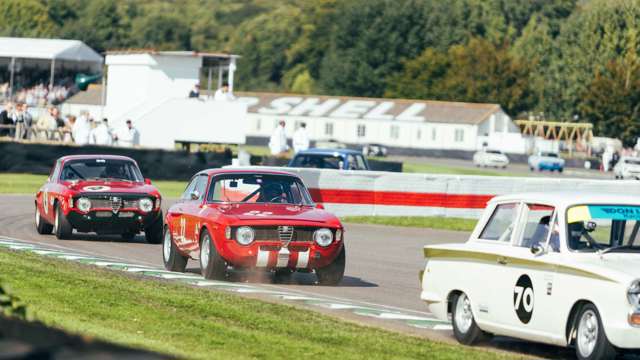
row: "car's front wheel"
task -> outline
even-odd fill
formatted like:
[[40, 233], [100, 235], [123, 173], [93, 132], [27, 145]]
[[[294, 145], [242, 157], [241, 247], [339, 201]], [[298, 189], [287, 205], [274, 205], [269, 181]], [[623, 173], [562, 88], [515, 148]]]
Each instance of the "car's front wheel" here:
[[35, 221], [36, 229], [38, 233], [43, 235], [47, 234], [51, 234], [53, 227], [52, 225], [46, 222], [47, 221], [42, 218], [39, 208], [36, 203], [35, 216]]
[[163, 225], [162, 216], [160, 215], [156, 221], [151, 224], [151, 225], [144, 229], [145, 231], [145, 239], [148, 243], [153, 244], [160, 244], [163, 240]]
[[316, 269], [316, 273], [319, 285], [338, 285], [342, 280], [344, 276], [345, 267], [346, 259], [346, 252], [345, 247], [343, 244], [341, 251], [333, 262], [327, 266], [320, 268]]
[[164, 228], [163, 243], [163, 260], [165, 268], [170, 271], [179, 272], [184, 272], [187, 264], [188, 258], [180, 254], [177, 249], [175, 244], [173, 242], [171, 233], [168, 226]]
[[577, 358], [582, 360], [603, 359], [613, 359], [616, 355], [616, 351], [609, 342], [604, 331], [598, 310], [593, 304], [587, 304], [581, 310], [577, 320], [576, 336], [575, 345]]
[[212, 238], [208, 231], [204, 230], [201, 235], [200, 248], [200, 266], [202, 275], [207, 279], [222, 280], [226, 277], [227, 263], [218, 253]]
[[461, 293], [453, 297], [452, 302], [452, 323], [454, 335], [457, 341], [465, 345], [471, 345], [479, 341], [483, 334], [481, 329], [476, 324], [472, 310], [471, 301], [465, 293]]
[[55, 210], [55, 216], [53, 228], [53, 231], [57, 239], [68, 239], [71, 237], [73, 229], [60, 205], [56, 203]]

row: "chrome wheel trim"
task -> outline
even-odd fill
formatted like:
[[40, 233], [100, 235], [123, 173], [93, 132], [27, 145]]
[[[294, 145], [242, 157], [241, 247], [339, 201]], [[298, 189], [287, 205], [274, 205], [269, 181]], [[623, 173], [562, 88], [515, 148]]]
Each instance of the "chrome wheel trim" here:
[[597, 344], [599, 331], [599, 326], [597, 316], [593, 310], [587, 310], [582, 316], [579, 323], [576, 341], [579, 353], [585, 358], [591, 356]]
[[36, 205], [35, 219], [35, 223], [38, 228], [40, 224], [40, 214], [38, 206]]
[[209, 262], [210, 250], [210, 239], [209, 235], [205, 235], [202, 242], [200, 252], [200, 261], [201, 269], [205, 269], [207, 266]]
[[171, 247], [172, 243], [171, 236], [169, 229], [168, 228], [165, 232], [163, 244], [163, 255], [165, 262], [168, 262], [170, 257], [171, 251]]
[[57, 233], [59, 225], [59, 212], [56, 208], [55, 215], [54, 228], [54, 232], [56, 232]]
[[466, 334], [471, 327], [473, 319], [473, 315], [470, 301], [466, 294], [462, 293], [458, 298], [456, 305], [456, 310], [454, 319], [456, 327], [461, 333]]

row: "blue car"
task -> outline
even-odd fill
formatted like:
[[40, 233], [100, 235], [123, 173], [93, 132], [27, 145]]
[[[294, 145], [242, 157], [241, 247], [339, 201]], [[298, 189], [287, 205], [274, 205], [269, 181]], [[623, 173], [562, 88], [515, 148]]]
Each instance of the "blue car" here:
[[369, 164], [361, 152], [348, 149], [319, 149], [315, 148], [297, 152], [290, 162], [287, 167], [306, 168], [339, 169], [342, 170], [370, 170]]

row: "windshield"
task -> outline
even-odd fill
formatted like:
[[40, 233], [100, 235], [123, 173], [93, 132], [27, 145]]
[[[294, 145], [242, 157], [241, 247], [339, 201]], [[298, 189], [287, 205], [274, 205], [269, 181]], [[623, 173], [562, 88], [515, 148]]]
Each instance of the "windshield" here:
[[313, 168], [339, 169], [343, 169], [344, 163], [343, 159], [341, 156], [314, 154], [305, 154], [303, 155], [297, 155], [292, 163], [292, 167]]
[[640, 242], [637, 238], [640, 227], [640, 206], [614, 205], [582, 205], [569, 208], [567, 212], [567, 231], [568, 247], [573, 250], [585, 251], [610, 250], [623, 245], [625, 251], [640, 251]]
[[636, 165], [640, 165], [640, 159], [626, 159], [623, 161], [627, 164]]
[[208, 201], [213, 202], [256, 203], [274, 203], [304, 205], [312, 205], [313, 203], [308, 192], [302, 183], [295, 177], [283, 175], [243, 174], [239, 175], [226, 175], [215, 178], [212, 182], [209, 190]]
[[66, 181], [85, 180], [120, 180], [136, 182], [143, 182], [142, 174], [134, 162], [126, 160], [100, 159], [92, 159], [86, 159], [66, 161], [61, 173], [60, 180]]
[[544, 152], [540, 154], [545, 157], [552, 157], [556, 158], [559, 156], [555, 153], [548, 152]]

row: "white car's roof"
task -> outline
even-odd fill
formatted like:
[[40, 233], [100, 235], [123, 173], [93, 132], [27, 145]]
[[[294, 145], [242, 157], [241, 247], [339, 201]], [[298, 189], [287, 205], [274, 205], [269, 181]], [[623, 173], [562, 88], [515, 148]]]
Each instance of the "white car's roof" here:
[[640, 196], [636, 195], [605, 193], [600, 194], [581, 192], [570, 192], [566, 191], [560, 192], [552, 192], [536, 193], [537, 192], [528, 193], [521, 193], [497, 196], [491, 199], [490, 202], [521, 201], [540, 204], [553, 205], [557, 207], [567, 208], [573, 205], [584, 204], [629, 205], [640, 205]]

